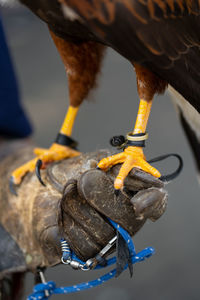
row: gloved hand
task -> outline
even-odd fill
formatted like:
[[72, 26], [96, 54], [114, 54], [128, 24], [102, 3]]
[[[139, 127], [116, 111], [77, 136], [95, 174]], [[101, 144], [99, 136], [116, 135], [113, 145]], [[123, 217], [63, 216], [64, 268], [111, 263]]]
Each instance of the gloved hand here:
[[[100, 158], [113, 154], [109, 151], [98, 151], [55, 163], [42, 172], [42, 177], [47, 186], [42, 186], [34, 174], [26, 176], [23, 182], [17, 191], [18, 197], [8, 192], [8, 182], [10, 171], [17, 164], [29, 159], [25, 148], [0, 165], [1, 175], [2, 180], [0, 184], [0, 221], [2, 225], [13, 238], [23, 253], [24, 262], [21, 257], [15, 270], [34, 270], [38, 267], [47, 267], [60, 263], [61, 254], [60, 237], [65, 238], [77, 256], [84, 261], [96, 255], [116, 233], [108, 221], [107, 217], [118, 223], [132, 235], [140, 229], [148, 218], [154, 221], [164, 213], [167, 202], [167, 194], [161, 181], [142, 171], [136, 169], [131, 171], [125, 182], [125, 189], [116, 196], [113, 186], [113, 182], [119, 166], [114, 167], [106, 173], [95, 168]], [[6, 256], [8, 253], [1, 253], [1, 257]], [[15, 251], [15, 263], [18, 261]], [[4, 273], [6, 273], [6, 266], [4, 266]]]
[[[167, 202], [167, 192], [163, 189], [164, 185], [160, 180], [138, 169], [133, 170], [129, 175], [125, 182], [125, 189], [116, 196], [113, 184], [115, 176], [118, 172], [119, 166], [113, 167], [110, 171], [106, 173], [95, 168], [99, 159], [99, 156], [104, 154], [99, 152], [81, 156], [81, 163], [82, 167], [80, 169], [80, 157], [72, 159], [76, 165], [71, 166], [75, 173], [67, 180], [63, 190], [62, 198], [59, 205], [58, 218], [59, 235], [67, 240], [71, 248], [79, 258], [84, 261], [94, 256], [117, 234], [107, 219], [107, 217], [121, 225], [125, 229], [133, 236], [143, 225], [148, 218], [155, 222], [165, 211]], [[66, 160], [65, 170], [69, 169], [70, 160]], [[60, 169], [59, 165], [64, 163], [62, 162], [55, 165], [56, 168], [63, 172], [64, 168]], [[75, 171], [79, 164], [79, 172]]]

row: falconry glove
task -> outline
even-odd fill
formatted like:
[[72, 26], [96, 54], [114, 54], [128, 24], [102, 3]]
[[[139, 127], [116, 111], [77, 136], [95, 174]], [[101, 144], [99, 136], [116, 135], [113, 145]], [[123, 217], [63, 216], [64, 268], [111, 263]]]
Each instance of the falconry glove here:
[[[103, 157], [110, 155], [111, 151], [98, 151], [93, 153], [85, 154], [50, 165], [46, 170], [42, 171], [42, 177], [46, 185], [46, 188], [39, 183], [35, 175], [29, 174], [17, 191], [18, 197], [9, 193], [6, 184], [10, 169], [14, 164], [27, 159], [27, 155], [22, 156], [22, 150], [6, 161], [6, 176], [2, 176], [3, 180], [1, 192], [1, 209], [7, 210], [7, 216], [0, 214], [1, 224], [15, 241], [20, 249], [20, 264], [14, 269], [26, 271], [30, 270], [34, 271], [39, 267], [48, 267], [60, 263], [61, 254], [60, 239], [65, 238], [74, 252], [83, 262], [96, 256], [101, 250], [116, 234], [114, 229], [108, 220], [109, 218], [119, 224], [133, 236], [144, 224], [147, 219], [156, 220], [165, 212], [167, 201], [167, 194], [164, 188], [164, 183], [158, 179], [138, 169], [132, 170], [125, 181], [125, 187], [120, 193], [116, 194], [113, 185], [114, 180], [120, 166], [115, 166], [107, 172], [96, 169], [99, 160]], [[1, 265], [0, 273], [7, 272], [6, 266]], [[8, 253], [1, 253], [2, 258]], [[119, 256], [125, 255], [119, 251]], [[27, 153], [27, 149], [23, 149], [24, 153]], [[3, 163], [1, 170], [5, 169]], [[17, 260], [15, 252], [15, 263]], [[23, 261], [21, 258], [23, 252]]]

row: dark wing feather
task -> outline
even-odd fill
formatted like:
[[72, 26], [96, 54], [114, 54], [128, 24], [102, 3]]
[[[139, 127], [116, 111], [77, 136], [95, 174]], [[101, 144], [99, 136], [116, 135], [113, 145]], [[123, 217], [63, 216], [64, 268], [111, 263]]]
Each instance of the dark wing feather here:
[[133, 62], [139, 63], [151, 70], [170, 84], [200, 112], [200, 102], [199, 98], [200, 92], [200, 2], [196, 0], [98, 0], [63, 0], [67, 5], [78, 13], [87, 27], [101, 39], [104, 43], [113, 48], [129, 60]]

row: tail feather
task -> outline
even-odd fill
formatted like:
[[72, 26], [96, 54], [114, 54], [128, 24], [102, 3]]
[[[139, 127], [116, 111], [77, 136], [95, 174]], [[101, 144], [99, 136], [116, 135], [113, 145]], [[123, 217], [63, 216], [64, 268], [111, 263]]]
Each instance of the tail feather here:
[[196, 165], [199, 173], [200, 173], [200, 143], [196, 136], [195, 132], [193, 130], [187, 122], [187, 121], [184, 117], [183, 113], [180, 110], [180, 120], [183, 128], [185, 132], [187, 138], [191, 147], [194, 157], [196, 161]]
[[169, 90], [172, 96], [172, 99], [177, 109], [178, 114], [180, 118], [181, 123], [194, 156], [198, 173], [200, 174], [200, 112], [199, 114], [192, 105], [187, 101], [177, 92], [172, 88], [170, 86]]

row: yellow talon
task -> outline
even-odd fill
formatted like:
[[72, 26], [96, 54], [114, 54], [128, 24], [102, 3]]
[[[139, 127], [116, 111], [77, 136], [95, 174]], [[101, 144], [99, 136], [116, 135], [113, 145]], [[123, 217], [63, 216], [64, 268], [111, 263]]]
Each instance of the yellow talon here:
[[108, 157], [103, 159], [99, 162], [98, 167], [104, 170], [108, 169], [114, 165], [119, 163], [123, 163], [120, 170], [118, 175], [115, 180], [114, 185], [115, 189], [120, 189], [123, 187], [124, 181], [127, 176], [132, 169], [132, 168], [136, 167], [141, 169], [146, 172], [147, 172], [156, 177], [160, 177], [161, 175], [159, 171], [146, 162], [143, 152], [142, 148], [140, 147], [136, 147], [130, 146], [125, 149], [124, 152]]
[[22, 178], [24, 177], [26, 173], [30, 172], [34, 172], [36, 164], [39, 158], [41, 160], [43, 164], [42, 165], [43, 168], [49, 163], [53, 161], [58, 161], [63, 159], [80, 155], [80, 152], [74, 150], [69, 147], [61, 145], [54, 143], [49, 149], [37, 148], [34, 149], [34, 153], [38, 156], [37, 157], [26, 163], [18, 168], [12, 172], [13, 183], [17, 185], [21, 183]]
[[[133, 168], [139, 168], [148, 173], [154, 176], [159, 178], [161, 176], [160, 172], [153, 167], [149, 164], [147, 162], [143, 153], [142, 147], [137, 145], [132, 144], [132, 146], [127, 147], [123, 152], [103, 159], [99, 162], [98, 167], [104, 170], [106, 170], [114, 165], [119, 163], [123, 163], [117, 177], [116, 178], [114, 184], [115, 189], [118, 190], [122, 188], [124, 184], [124, 180], [132, 169]], [[144, 91], [146, 89], [141, 89], [140, 85], [140, 91], [142, 96], [149, 96], [145, 99], [141, 98], [137, 117], [135, 125], [133, 132], [132, 132], [127, 135], [127, 141], [132, 142], [142, 141], [146, 140], [148, 136], [146, 132], [146, 129], [151, 107], [152, 103], [151, 94], [145, 94]], [[145, 73], [143, 69], [140, 75], [144, 76]], [[139, 133], [140, 138], [136, 137]]]
[[[20, 184], [22, 179], [25, 175], [26, 173], [34, 171], [38, 160], [41, 160], [41, 168], [45, 168], [47, 164], [54, 161], [58, 161], [66, 158], [73, 157], [80, 155], [80, 152], [77, 151], [67, 146], [64, 146], [59, 143], [53, 143], [51, 147], [48, 149], [40, 148], [36, 148], [35, 147], [34, 152], [37, 157], [26, 163], [18, 168], [14, 171], [12, 172], [11, 177], [11, 184], [16, 184], [16, 185]], [[70, 137], [72, 132], [73, 126], [78, 110], [78, 106], [74, 107], [70, 105], [65, 118], [59, 134], [68, 137]]]
[[24, 177], [27, 172], [33, 172], [35, 168], [36, 163], [38, 159], [39, 158], [35, 158], [21, 166], [14, 171], [12, 173], [13, 183], [17, 185], [21, 183], [22, 178]]

